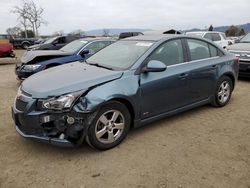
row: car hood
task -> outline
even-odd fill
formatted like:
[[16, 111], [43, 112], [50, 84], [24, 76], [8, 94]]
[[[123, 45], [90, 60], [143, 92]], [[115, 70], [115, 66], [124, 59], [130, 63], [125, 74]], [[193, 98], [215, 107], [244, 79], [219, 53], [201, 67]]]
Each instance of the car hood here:
[[21, 87], [23, 91], [32, 95], [33, 98], [46, 98], [56, 96], [81, 90], [87, 90], [91, 87], [102, 84], [106, 82], [111, 81], [117, 79], [121, 77], [123, 73], [122, 71], [114, 71], [79, 62], [75, 62], [48, 69], [40, 72], [28, 78], [22, 83]]
[[244, 51], [250, 51], [250, 43], [238, 43], [228, 46], [228, 50]]
[[41, 44], [35, 44], [30, 46], [29, 45], [28, 50], [33, 50], [31, 49], [37, 48], [41, 46]]
[[59, 50], [34, 50], [29, 51], [26, 51], [22, 57], [21, 60], [22, 63], [27, 63], [31, 61], [37, 57], [48, 56], [64, 56], [71, 55], [70, 53], [61, 51]]

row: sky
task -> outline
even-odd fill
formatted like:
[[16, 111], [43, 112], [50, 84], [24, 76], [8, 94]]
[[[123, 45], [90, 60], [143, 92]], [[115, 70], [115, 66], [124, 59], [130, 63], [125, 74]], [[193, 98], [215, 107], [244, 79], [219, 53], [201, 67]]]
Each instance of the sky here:
[[[43, 18], [49, 23], [40, 27], [39, 33], [44, 35], [48, 34], [52, 34], [57, 31], [63, 31], [66, 33], [80, 29], [84, 31], [93, 29], [112, 28], [129, 28], [152, 29], [167, 29], [172, 28], [181, 30], [185, 30], [195, 28], [202, 28], [209, 27], [210, 23], [214, 26], [236, 25], [250, 22], [250, 0], [239, 0], [235, 1], [223, 0], [166, 0], [32, 0], [38, 5], [44, 8]], [[15, 6], [22, 6], [22, 0], [0, 0], [0, 33], [5, 33], [7, 28], [16, 26], [18, 25], [17, 16], [9, 12]]]

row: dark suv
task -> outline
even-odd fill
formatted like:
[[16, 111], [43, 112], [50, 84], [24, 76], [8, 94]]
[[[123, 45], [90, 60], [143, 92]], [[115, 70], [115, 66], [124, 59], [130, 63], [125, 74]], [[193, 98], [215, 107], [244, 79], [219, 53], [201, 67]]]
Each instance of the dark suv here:
[[238, 59], [232, 54], [228, 53], [208, 40], [180, 35], [167, 35], [163, 36], [141, 36], [128, 38], [114, 43], [96, 53], [84, 62], [77, 62], [64, 65], [40, 72], [24, 81], [20, 87], [13, 106], [13, 117], [16, 129], [23, 137], [48, 143], [66, 146], [79, 146], [85, 140], [92, 146], [98, 149], [109, 149], [119, 144], [125, 138], [131, 127], [138, 127], [150, 122], [206, 104], [211, 104], [217, 107], [224, 107], [229, 101], [238, 76]]
[[61, 48], [67, 44], [75, 40], [80, 38], [81, 37], [73, 36], [57, 36], [59, 37], [54, 37], [47, 40], [43, 43], [37, 44], [29, 47], [28, 50], [57, 50]]

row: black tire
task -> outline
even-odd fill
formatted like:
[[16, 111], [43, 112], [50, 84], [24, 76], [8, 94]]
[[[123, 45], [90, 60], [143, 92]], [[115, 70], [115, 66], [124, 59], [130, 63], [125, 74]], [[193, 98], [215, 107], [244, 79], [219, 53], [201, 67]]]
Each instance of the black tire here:
[[[106, 103], [99, 111], [93, 121], [88, 130], [87, 136], [86, 139], [87, 142], [90, 146], [96, 148], [94, 149], [105, 150], [110, 149], [118, 145], [124, 140], [127, 135], [130, 128], [131, 122], [131, 116], [126, 106], [123, 104], [119, 102], [115, 101], [111, 101], [107, 103]], [[108, 130], [108, 126], [112, 125], [111, 121], [111, 119], [106, 127], [99, 118], [104, 117], [102, 116], [108, 117], [108, 115], [111, 115], [110, 117], [112, 120], [111, 116], [113, 117], [114, 116], [112, 115], [117, 112], [120, 115], [116, 118], [116, 122], [120, 122], [121, 121], [123, 123], [118, 123], [113, 122], [113, 124], [124, 124], [124, 128], [120, 130], [116, 130], [116, 128], [110, 128], [113, 130]], [[101, 131], [102, 130], [106, 131], [105, 135], [104, 133], [102, 137], [103, 138], [97, 138], [97, 133]], [[109, 133], [112, 132], [114, 141], [113, 139], [109, 139]], [[104, 143], [105, 138], [107, 142], [111, 142], [109, 141], [112, 140], [111, 143]], [[115, 134], [117, 134], [117, 136], [115, 139]], [[97, 126], [102, 126], [102, 128], [101, 128]], [[100, 130], [96, 131], [98, 130], [96, 129], [102, 129]], [[109, 114], [109, 113], [113, 113], [113, 114]], [[118, 131], [122, 131], [118, 133]]]
[[30, 44], [26, 42], [22, 44], [22, 48], [25, 49], [29, 49], [27, 48], [31, 45]]
[[[231, 97], [233, 88], [233, 83], [231, 79], [227, 76], [222, 76], [218, 81], [215, 89], [213, 98], [211, 104], [216, 107], [222, 107], [226, 105], [229, 101]], [[224, 84], [228, 84], [229, 88], [224, 91], [220, 90], [222, 89], [222, 83], [225, 86]], [[224, 94], [221, 94], [222, 93]]]

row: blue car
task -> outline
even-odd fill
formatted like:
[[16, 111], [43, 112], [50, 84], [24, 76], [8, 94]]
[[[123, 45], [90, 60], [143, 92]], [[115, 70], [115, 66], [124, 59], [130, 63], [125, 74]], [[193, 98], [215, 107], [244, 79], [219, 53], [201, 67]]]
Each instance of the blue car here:
[[49, 68], [68, 63], [76, 61], [83, 61], [100, 50], [114, 42], [116, 40], [104, 38], [82, 38], [84, 39], [79, 39], [72, 42], [66, 45], [59, 50], [33, 50], [25, 52], [25, 53], [21, 59], [21, 63], [16, 65], [15, 72], [19, 80], [22, 80], [36, 73]]
[[91, 146], [101, 150], [109, 149], [121, 143], [132, 127], [139, 127], [147, 123], [206, 104], [211, 104], [217, 107], [223, 107], [229, 102], [237, 80], [239, 66], [237, 58], [212, 42], [201, 38], [178, 35], [166, 35], [164, 36], [140, 36], [123, 39], [110, 45], [89, 58], [84, 62], [75, 62], [40, 72], [22, 82], [12, 109], [16, 129], [23, 137], [52, 144], [67, 146], [80, 146], [85, 139]]

